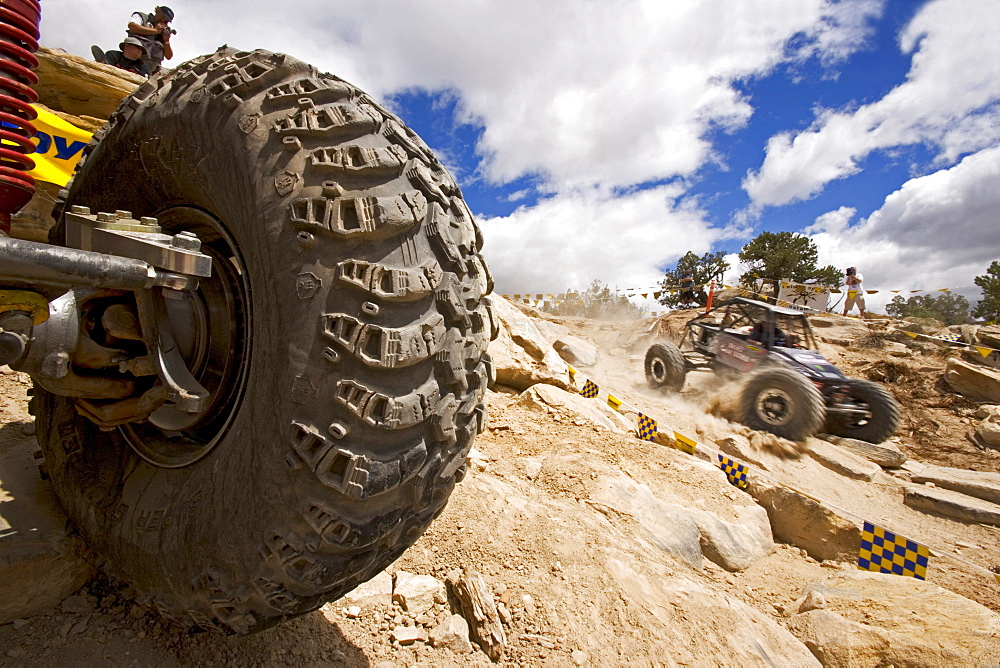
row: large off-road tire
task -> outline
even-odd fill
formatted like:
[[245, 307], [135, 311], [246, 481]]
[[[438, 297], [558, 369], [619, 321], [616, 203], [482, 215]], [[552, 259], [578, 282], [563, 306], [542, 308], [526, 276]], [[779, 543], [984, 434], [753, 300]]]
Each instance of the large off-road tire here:
[[850, 379], [847, 402], [867, 411], [870, 416], [845, 416], [832, 413], [828, 415], [826, 429], [828, 433], [838, 436], [851, 438], [873, 443], [881, 443], [896, 433], [900, 422], [900, 407], [894, 396], [884, 387], [876, 383], [864, 380]]
[[755, 373], [749, 378], [742, 391], [741, 406], [744, 424], [753, 429], [766, 431], [790, 440], [800, 441], [818, 432], [824, 423], [825, 409], [823, 397], [808, 379], [793, 370], [771, 368]]
[[672, 392], [679, 392], [685, 383], [686, 373], [686, 366], [684, 356], [676, 345], [668, 342], [651, 345], [646, 354], [644, 367], [646, 379], [651, 387]]
[[77, 414], [73, 401], [37, 390], [38, 435], [55, 492], [72, 521], [111, 573], [133, 585], [141, 602], [180, 624], [235, 633], [255, 632], [338, 598], [397, 559], [441, 512], [463, 469], [474, 436], [485, 426], [484, 394], [493, 372], [485, 350], [496, 329], [487, 299], [492, 283], [480, 254], [481, 236], [455, 182], [415, 134], [358, 89], [293, 58], [264, 51], [241, 52], [225, 47], [145, 83], [117, 109], [72, 181], [65, 204], [158, 217], [166, 231], [195, 231], [214, 260], [212, 279], [203, 280], [197, 299], [182, 300], [176, 328], [187, 328], [187, 362], [215, 400], [196, 425], [168, 429], [169, 417], [103, 431]]

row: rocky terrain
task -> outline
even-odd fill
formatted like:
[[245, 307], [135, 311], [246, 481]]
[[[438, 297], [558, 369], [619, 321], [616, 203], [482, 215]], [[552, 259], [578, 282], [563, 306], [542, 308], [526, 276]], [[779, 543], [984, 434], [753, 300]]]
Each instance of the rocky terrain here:
[[[1000, 658], [1000, 455], [1000, 352], [986, 355], [936, 340], [882, 332], [838, 317], [813, 317], [823, 353], [850, 375], [884, 382], [904, 404], [900, 434], [881, 447], [815, 437], [798, 444], [755, 432], [729, 419], [738, 389], [702, 372], [693, 374], [679, 396], [649, 390], [641, 368], [644, 351], [653, 338], [675, 336], [691, 313], [676, 313], [661, 321], [602, 322], [550, 316], [493, 296], [502, 331], [490, 348], [498, 379], [487, 396], [490, 420], [470, 457], [468, 473], [443, 513], [401, 559], [350, 595], [307, 615], [251, 637], [226, 637], [171, 627], [132, 601], [128, 588], [101, 575], [63, 517], [37, 467], [34, 428], [26, 409], [30, 379], [10, 371], [0, 375], [0, 665], [167, 665], [214, 663], [246, 665], [564, 665], [569, 666], [690, 664], [797, 665], [996, 665]], [[863, 519], [931, 547], [926, 580], [859, 571], [856, 565]], [[657, 420], [661, 434], [656, 443], [636, 438], [634, 415], [614, 412], [604, 403], [608, 392]], [[750, 465], [749, 485], [745, 491], [730, 484], [713, 455], [717, 450]], [[968, 343], [1000, 349], [1000, 328], [952, 328]], [[699, 442], [694, 456], [672, 447], [671, 429]], [[922, 321], [899, 325], [927, 336], [942, 332], [941, 323]], [[598, 399], [585, 399], [577, 393], [587, 378], [602, 388]]]
[[[651, 321], [614, 323], [534, 316], [494, 297], [504, 328], [492, 348], [501, 382], [489, 393], [490, 428], [477, 439], [469, 472], [441, 517], [402, 558], [369, 584], [309, 615], [247, 639], [175, 630], [130, 601], [128, 591], [88, 569], [85, 551], [55, 519], [41, 529], [43, 563], [25, 577], [4, 577], [0, 661], [12, 664], [58, 663], [167, 664], [198, 662], [450, 665], [505, 663], [517, 665], [582, 665], [684, 663], [835, 665], [994, 663], [1000, 660], [1000, 588], [989, 571], [1000, 566], [1000, 514], [961, 519], [947, 508], [911, 502], [908, 489], [962, 496], [966, 507], [1000, 511], [999, 452], [977, 446], [977, 412], [996, 416], [994, 407], [965, 398], [944, 386], [947, 350], [823, 345], [828, 356], [860, 376], [889, 364], [923, 394], [889, 381], [888, 385], [907, 400], [907, 430], [885, 449], [902, 453], [882, 466], [820, 438], [797, 444], [757, 433], [719, 416], [734, 389], [698, 373], [679, 396], [671, 397], [646, 389], [641, 363]], [[4, 495], [0, 508], [10, 527], [0, 542], [31, 538], [17, 521], [26, 503], [52, 503], [36, 472], [31, 422], [25, 410], [28, 379], [16, 373], [0, 376]], [[715, 463], [634, 436], [632, 420], [574, 392], [584, 377], [696, 441], [739, 457], [752, 467], [750, 490], [733, 487]], [[855, 565], [860, 537], [858, 516], [932, 547], [927, 580], [862, 572]], [[826, 340], [861, 340], [867, 330], [854, 322], [832, 320], [820, 333]], [[987, 499], [953, 492], [957, 469], [979, 472], [964, 490]], [[935, 421], [937, 448], [917, 437], [922, 419]], [[775, 482], [780, 481], [827, 503], [821, 506]], [[478, 594], [479, 618], [470, 613], [469, 589]], [[579, 371], [574, 382], [554, 343]]]

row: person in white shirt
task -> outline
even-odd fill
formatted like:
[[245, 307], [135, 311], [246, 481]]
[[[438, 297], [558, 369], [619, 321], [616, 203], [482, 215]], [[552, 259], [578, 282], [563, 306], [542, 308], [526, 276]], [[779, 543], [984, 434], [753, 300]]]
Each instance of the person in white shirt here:
[[856, 267], [850, 267], [846, 269], [845, 280], [845, 285], [847, 289], [847, 298], [845, 304], [843, 315], [847, 316], [850, 311], [856, 303], [862, 319], [865, 319], [865, 304], [862, 274], [858, 273]]

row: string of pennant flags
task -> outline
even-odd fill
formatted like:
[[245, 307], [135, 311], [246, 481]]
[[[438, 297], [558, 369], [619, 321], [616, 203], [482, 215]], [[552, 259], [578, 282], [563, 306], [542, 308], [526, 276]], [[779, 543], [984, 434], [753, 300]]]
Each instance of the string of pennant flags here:
[[[606, 403], [615, 412], [636, 415], [638, 439], [657, 443], [657, 434], [663, 434], [671, 446], [690, 455], [700, 452], [718, 465], [732, 485], [744, 490], [749, 487], [751, 474], [780, 485], [842, 514], [860, 521], [861, 537], [856, 566], [861, 570], [906, 576], [925, 580], [931, 556], [946, 556], [977, 572], [990, 576], [1000, 585], [1000, 575], [945, 551], [913, 540], [870, 521], [857, 514], [807, 493], [753, 468], [748, 464], [705, 445], [665, 425], [660, 425], [657, 420], [607, 391]], [[584, 382], [578, 393], [586, 398], [598, 399], [601, 392], [600, 387], [590, 378], [582, 378]], [[570, 377], [575, 384], [579, 371], [568, 364]]]
[[[540, 302], [547, 301], [566, 302], [583, 301], [571, 298], [573, 294], [583, 294], [578, 291], [568, 291], [560, 293], [513, 293], [501, 294], [506, 299], [521, 302]], [[689, 289], [679, 285], [669, 286], [658, 285], [654, 287], [638, 288], [620, 288], [617, 296], [651, 298], [658, 299], [665, 294], [676, 294], [682, 290]], [[767, 278], [758, 280], [768, 282], [778, 282], [782, 288], [796, 288], [817, 293], [829, 292], [835, 294], [840, 294], [844, 292], [857, 292], [837, 287], [823, 286]], [[868, 294], [877, 294], [881, 292], [899, 293], [948, 292], [956, 288], [947, 287], [935, 289], [866, 289], [862, 291]], [[739, 285], [716, 282], [715, 287], [721, 289], [740, 289]], [[704, 283], [691, 286], [695, 290], [712, 287], [712, 283]], [[602, 298], [596, 298], [590, 301], [601, 301]], [[610, 300], [616, 297], [609, 297], [603, 299]]]
[[[562, 305], [582, 305], [595, 302], [611, 302], [624, 297], [629, 299], [639, 297], [646, 300], [651, 299], [658, 300], [663, 296], [668, 294], [672, 295], [687, 289], [680, 286], [661, 286], [646, 288], [624, 288], [619, 290], [615, 296], [590, 298], [585, 301], [576, 297], [582, 293], [572, 291], [560, 293], [513, 293], [501, 294], [505, 299], [541, 308], [544, 304]], [[810, 293], [821, 294], [825, 292], [836, 294], [846, 293], [852, 298], [858, 291], [839, 288], [772, 279], [757, 279], [766, 282], [777, 282], [784, 289], [794, 288], [802, 295]], [[919, 293], [940, 292], [945, 293], [958, 288], [940, 288], [936, 289], [863, 289], [864, 294], [877, 294], [881, 292], [914, 294]], [[715, 282], [714, 288], [722, 290], [746, 290], [745, 286]], [[697, 290], [714, 287], [711, 282], [693, 285], [690, 289]], [[649, 317], [656, 317], [668, 311], [648, 311], [643, 314]], [[801, 308], [798, 304], [780, 301], [780, 305], [795, 308]], [[758, 295], [772, 300], [772, 296]]]

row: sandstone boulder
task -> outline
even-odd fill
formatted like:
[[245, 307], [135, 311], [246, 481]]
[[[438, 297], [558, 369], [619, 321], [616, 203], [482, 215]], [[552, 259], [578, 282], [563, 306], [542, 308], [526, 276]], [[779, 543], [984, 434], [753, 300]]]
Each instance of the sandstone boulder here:
[[809, 455], [815, 460], [832, 471], [849, 478], [857, 480], [872, 481], [877, 474], [881, 472], [881, 468], [867, 459], [820, 439], [811, 438], [807, 440], [806, 447]]
[[447, 600], [446, 585], [432, 576], [415, 574], [404, 571], [397, 571], [391, 599], [404, 610], [415, 616], [425, 613], [432, 608], [435, 603], [443, 603]]
[[988, 446], [994, 449], [1000, 449], [1000, 421], [987, 419], [981, 422], [977, 427], [976, 433], [983, 442]]
[[766, 512], [756, 505], [734, 506], [727, 509], [725, 518], [719, 513], [673, 503], [659, 496], [646, 485], [638, 483], [623, 474], [599, 478], [591, 501], [634, 519], [644, 531], [648, 540], [661, 549], [686, 561], [693, 566], [700, 567], [703, 556], [726, 570], [739, 571], [772, 552], [774, 545]]
[[1000, 350], [992, 349], [985, 347], [981, 348], [980, 344], [976, 344], [975, 347], [965, 348], [961, 350], [961, 355], [964, 360], [976, 365], [982, 365], [996, 369], [1000, 369]]
[[823, 433], [820, 438], [870, 461], [883, 468], [898, 468], [906, 462], [906, 455], [895, 445], [889, 441], [879, 444], [873, 444], [860, 440], [835, 436]]
[[388, 608], [392, 602], [393, 586], [393, 577], [388, 571], [382, 571], [368, 581], [361, 584], [339, 600], [338, 605], [348, 606], [355, 605], [362, 608], [383, 607]]
[[594, 344], [574, 336], [568, 335], [564, 335], [554, 342], [553, 346], [562, 359], [572, 365], [576, 366], [589, 367], [597, 364], [599, 357], [599, 350]]
[[947, 363], [945, 373], [945, 381], [956, 391], [972, 399], [996, 403], [1000, 403], [1000, 371], [962, 361], [956, 358], [950, 358]]
[[979, 327], [976, 331], [976, 336], [979, 344], [988, 347], [995, 349], [1000, 350], [1000, 325], [987, 325]]
[[845, 571], [808, 586], [806, 592], [821, 595], [825, 603], [824, 608], [808, 610], [790, 619], [789, 629], [827, 666], [866, 666], [887, 665], [906, 666], [995, 665], [1000, 661], [1000, 616], [984, 606], [931, 583], [907, 577], [859, 571]]
[[545, 383], [566, 389], [571, 387], [568, 367], [535, 326], [530, 318], [505, 299], [496, 295], [486, 297], [492, 303], [499, 325], [498, 337], [489, 344], [488, 350], [496, 372], [496, 382], [521, 391], [537, 383]]
[[467, 654], [473, 650], [470, 640], [470, 635], [468, 622], [461, 615], [453, 614], [431, 631], [429, 637], [431, 645], [436, 648], [447, 648], [458, 654]]
[[924, 485], [915, 485], [904, 487], [904, 502], [907, 506], [920, 510], [967, 522], [1000, 526], [1000, 505], [958, 492]]
[[518, 400], [518, 404], [537, 411], [548, 412], [551, 408], [572, 413], [594, 424], [618, 433], [634, 433], [637, 429], [626, 417], [614, 411], [603, 401], [585, 398], [578, 393], [571, 392], [540, 382], [522, 393]]
[[49, 485], [40, 479], [35, 467], [5, 465], [0, 488], [0, 624], [49, 611], [78, 590], [94, 575], [95, 569], [85, 558], [86, 549], [81, 539], [69, 531], [66, 517], [58, 506]]
[[700, 530], [687, 508], [663, 501], [656, 496], [647, 485], [641, 484], [622, 474], [614, 476], [601, 476], [590, 499], [601, 508], [609, 508], [619, 514], [630, 518], [638, 524], [646, 540], [661, 550], [678, 558], [699, 570], [702, 564], [702, 551], [700, 543]]
[[930, 318], [910, 317], [904, 318], [905, 323], [898, 328], [900, 329], [921, 334], [929, 334], [938, 331], [944, 327], [944, 323], [942, 321]]
[[559, 338], [570, 334], [570, 330], [563, 325], [541, 318], [533, 320], [533, 323], [542, 335], [550, 344], [554, 344]]
[[742, 571], [747, 568], [755, 561], [770, 554], [775, 548], [766, 511], [758, 505], [734, 508], [736, 515], [733, 521], [725, 520], [714, 512], [692, 509], [692, 516], [698, 526], [700, 533], [700, 543], [704, 557], [730, 572]]
[[848, 560], [856, 558], [862, 530], [851, 520], [839, 515], [831, 509], [795, 491], [760, 478], [751, 476], [748, 491], [767, 512], [775, 539], [805, 549], [809, 555], [818, 560]]
[[39, 102], [50, 108], [81, 117], [88, 116], [94, 119], [108, 119], [123, 98], [136, 90], [145, 80], [142, 76], [58, 50], [42, 46], [38, 52], [39, 65], [36, 71], [40, 82], [34, 87], [39, 96]]

